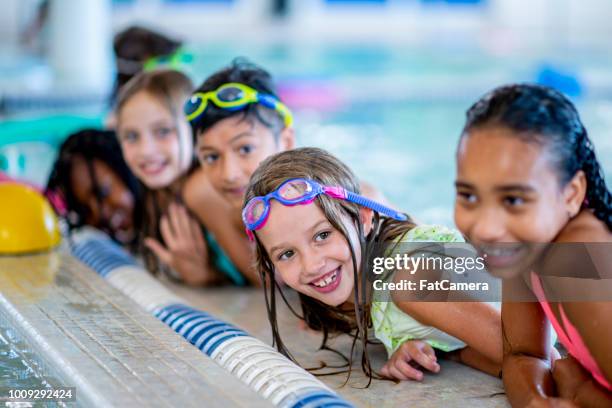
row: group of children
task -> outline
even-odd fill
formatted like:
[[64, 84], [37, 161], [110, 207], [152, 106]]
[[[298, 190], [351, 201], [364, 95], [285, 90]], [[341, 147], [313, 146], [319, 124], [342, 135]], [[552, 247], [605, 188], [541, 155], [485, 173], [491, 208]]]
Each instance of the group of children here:
[[[498, 267], [512, 255], [506, 247], [496, 248], [496, 244], [587, 242], [612, 243], [612, 200], [591, 142], [572, 103], [557, 91], [534, 85], [514, 85], [496, 88], [468, 109], [466, 124], [458, 141], [455, 212], [456, 230], [441, 226], [418, 225], [408, 216], [374, 200], [377, 191], [358, 180], [348, 166], [321, 148], [296, 148], [291, 112], [278, 97], [270, 74], [246, 60], [239, 59], [209, 77], [196, 90], [187, 76], [176, 70], [159, 69], [137, 74], [118, 89], [114, 113], [114, 131], [88, 130], [71, 135], [62, 146], [46, 190], [63, 195], [65, 207], [62, 211], [71, 229], [87, 224], [99, 228], [142, 258], [148, 270], [193, 285], [232, 284], [262, 286], [275, 342], [281, 352], [291, 355], [279, 332], [276, 317], [276, 294], [288, 286], [299, 294], [303, 320], [309, 328], [323, 332], [324, 337], [345, 332], [363, 345], [362, 367], [367, 374], [399, 380], [423, 380], [425, 371], [439, 372], [438, 357], [442, 355], [503, 379], [509, 400], [515, 406], [608, 406], [612, 404], [611, 302], [548, 302], [547, 297], [555, 283], [537, 269]], [[533, 302], [503, 302], [501, 309], [484, 302], [457, 302], [379, 301], [371, 289], [367, 266], [374, 257], [387, 256], [405, 242], [465, 242], [489, 254], [489, 272], [504, 279], [504, 292], [518, 288], [533, 294]], [[382, 367], [370, 367], [368, 349], [372, 332], [387, 348], [390, 360]], [[547, 319], [570, 355], [561, 359], [554, 348]]]

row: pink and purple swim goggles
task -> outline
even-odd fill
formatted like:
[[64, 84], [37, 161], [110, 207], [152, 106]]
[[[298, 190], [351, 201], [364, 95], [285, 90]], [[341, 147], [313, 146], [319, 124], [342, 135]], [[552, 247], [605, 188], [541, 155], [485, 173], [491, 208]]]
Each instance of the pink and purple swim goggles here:
[[318, 195], [325, 194], [334, 198], [348, 201], [371, 209], [397, 220], [407, 220], [406, 215], [360, 195], [347, 190], [341, 187], [323, 186], [314, 180], [299, 178], [294, 178], [284, 182], [274, 191], [264, 196], [255, 197], [248, 201], [242, 212], [242, 218], [247, 230], [247, 234], [252, 238], [252, 232], [263, 227], [269, 215], [270, 209], [270, 199], [274, 198], [282, 204], [286, 206], [303, 205], [311, 203]]

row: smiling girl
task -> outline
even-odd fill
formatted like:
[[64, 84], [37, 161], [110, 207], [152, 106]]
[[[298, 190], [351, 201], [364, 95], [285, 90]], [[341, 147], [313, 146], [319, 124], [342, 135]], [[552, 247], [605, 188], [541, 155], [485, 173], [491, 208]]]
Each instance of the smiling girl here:
[[123, 159], [118, 141], [114, 132], [91, 129], [85, 129], [69, 136], [60, 147], [57, 159], [53, 165], [45, 191], [47, 196], [59, 193], [63, 205], [56, 205], [56, 211], [65, 216], [69, 229], [73, 230], [85, 225], [90, 225], [103, 231], [116, 241], [131, 248], [134, 246], [137, 226], [135, 216], [139, 211], [140, 188], [138, 183]]
[[[612, 300], [609, 245], [612, 241], [612, 196], [606, 185], [594, 148], [574, 106], [565, 96], [551, 89], [534, 85], [512, 85], [498, 88], [486, 95], [470, 108], [457, 153], [455, 220], [458, 227], [471, 243], [488, 255], [487, 264], [489, 272], [504, 279], [502, 316], [504, 340], [503, 380], [512, 406], [564, 406], [612, 406], [612, 355], [610, 344], [612, 337], [612, 301], [570, 301], [589, 299], [579, 293], [587, 293], [597, 300]], [[552, 370], [548, 361], [550, 331], [549, 320], [569, 353], [567, 358], [555, 361]], [[587, 258], [595, 267], [587, 272], [587, 263], [576, 263], [567, 252], [574, 247], [567, 243], [580, 243], [588, 249]], [[534, 263], [531, 248], [537, 248], [541, 255]]]
[[[368, 335], [373, 326], [376, 335], [385, 345], [390, 357], [380, 373], [389, 378], [423, 380], [423, 372], [412, 364], [433, 372], [440, 370], [434, 348], [449, 353], [459, 361], [495, 375], [499, 374], [502, 354], [500, 314], [493, 306], [478, 302], [427, 302], [373, 299], [368, 273], [373, 258], [388, 255], [401, 242], [433, 241], [438, 242], [455, 242], [463, 240], [457, 232], [441, 226], [417, 226], [406, 216], [360, 195], [358, 182], [348, 167], [325, 151], [315, 148], [301, 148], [281, 153], [265, 160], [253, 174], [246, 193], [243, 220], [249, 232], [257, 242], [257, 267], [264, 283], [275, 282], [276, 274], [299, 294], [304, 320], [310, 328], [322, 331], [326, 340], [329, 334], [348, 333], [363, 344], [362, 368], [372, 379], [372, 371], [367, 353]], [[275, 287], [267, 287], [266, 297], [274, 341], [281, 352], [289, 354], [279, 334], [276, 319]]]
[[183, 73], [171, 70], [158, 70], [139, 74], [132, 79], [120, 90], [116, 107], [117, 131], [126, 163], [142, 184], [144, 193], [142, 228], [139, 232], [140, 250], [143, 254], [147, 268], [154, 273], [160, 270], [161, 265], [168, 267], [187, 283], [195, 285], [209, 284], [218, 281], [218, 275], [210, 263], [205, 238], [199, 222], [192, 217], [180, 200], [183, 184], [196, 168], [196, 164], [190, 127], [183, 113], [183, 104], [192, 91], [192, 83]]

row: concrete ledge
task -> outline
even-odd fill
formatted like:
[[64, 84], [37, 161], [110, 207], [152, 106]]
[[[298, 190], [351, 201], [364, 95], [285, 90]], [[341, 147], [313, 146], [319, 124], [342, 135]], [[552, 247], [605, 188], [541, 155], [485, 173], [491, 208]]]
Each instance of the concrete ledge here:
[[4, 320], [31, 345], [51, 374], [68, 386], [77, 387], [77, 405], [90, 407], [115, 406], [195, 407], [204, 405], [208, 407], [247, 406], [271, 406], [266, 401], [137, 305], [105, 282], [102, 278], [69, 255], [59, 252], [17, 257], [0, 257], [0, 318]]

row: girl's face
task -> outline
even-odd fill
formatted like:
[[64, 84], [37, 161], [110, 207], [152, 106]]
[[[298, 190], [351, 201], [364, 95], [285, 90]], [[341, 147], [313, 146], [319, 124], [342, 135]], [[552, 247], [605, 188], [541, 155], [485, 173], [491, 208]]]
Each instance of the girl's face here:
[[[456, 197], [454, 214], [457, 227], [473, 244], [488, 254], [487, 265], [493, 274], [508, 276], [508, 272], [502, 272], [503, 268], [516, 263], [518, 259], [525, 259], [525, 243], [550, 243], [572, 216], [578, 212], [571, 200], [572, 191], [561, 187], [557, 176], [551, 167], [549, 153], [539, 144], [525, 142], [513, 135], [511, 130], [501, 127], [492, 127], [474, 130], [461, 140], [457, 157]], [[516, 267], [511, 274], [520, 273]], [[499, 273], [494, 272], [496, 265]]]
[[221, 120], [205, 132], [198, 135], [196, 149], [196, 153], [200, 163], [215, 190], [220, 193], [231, 206], [237, 209], [241, 209], [243, 204], [244, 196], [250, 177], [261, 162], [268, 157], [276, 153], [292, 148], [294, 143], [293, 133], [292, 129], [283, 129], [277, 141], [271, 130], [256, 120], [251, 121], [243, 120], [242, 116], [238, 115]]
[[134, 237], [133, 215], [135, 198], [118, 175], [105, 162], [95, 159], [91, 163], [93, 174], [93, 179], [85, 159], [77, 155], [73, 162], [70, 177], [74, 196], [81, 205], [87, 209], [85, 223], [103, 230], [111, 235], [120, 242], [129, 243]]
[[179, 118], [175, 118], [168, 108], [155, 97], [146, 91], [140, 91], [132, 96], [123, 106], [118, 115], [118, 134], [125, 160], [132, 171], [149, 189], [156, 189], [167, 187], [185, 173], [189, 167], [193, 153], [193, 148], [190, 129], [185, 117], [181, 114]]
[[[272, 199], [269, 217], [263, 228], [256, 232], [273, 264], [276, 271], [290, 287], [299, 292], [331, 306], [337, 306], [350, 299], [355, 284], [352, 259], [348, 242], [341, 233], [333, 227], [316, 203], [303, 205], [285, 206]], [[344, 223], [347, 227], [358, 263], [361, 256], [356, 229], [347, 218]]]

